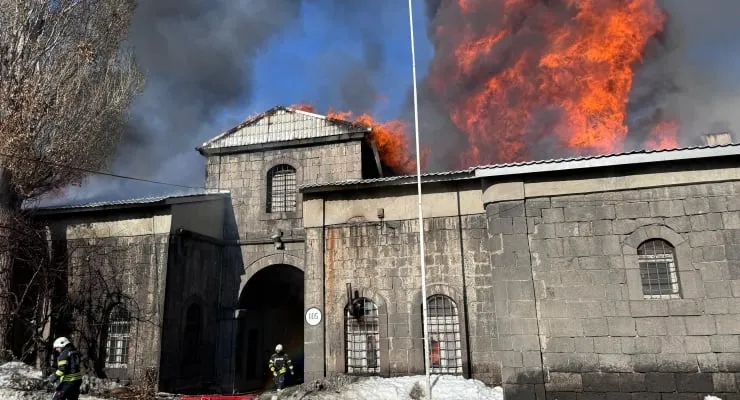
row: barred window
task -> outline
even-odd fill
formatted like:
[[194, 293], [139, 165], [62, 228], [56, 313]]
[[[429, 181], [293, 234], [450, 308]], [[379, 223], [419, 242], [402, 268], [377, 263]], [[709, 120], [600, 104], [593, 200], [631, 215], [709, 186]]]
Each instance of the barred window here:
[[644, 298], [649, 299], [680, 298], [678, 276], [675, 263], [675, 254], [673, 246], [665, 240], [659, 239], [651, 239], [642, 243], [638, 248], [638, 262], [639, 264]]
[[269, 170], [267, 176], [267, 201], [266, 208], [268, 213], [279, 212], [292, 212], [296, 210], [296, 197], [297, 193], [296, 184], [296, 170], [291, 166], [286, 164], [282, 164], [274, 167]]
[[202, 316], [201, 307], [197, 304], [191, 304], [188, 308], [186, 313], [184, 339], [184, 347], [182, 352], [185, 364], [196, 364], [200, 359], [202, 339]]
[[110, 314], [108, 327], [106, 349], [106, 367], [111, 368], [126, 368], [128, 363], [131, 322], [131, 317], [129, 313], [125, 308], [118, 306]]
[[355, 317], [348, 306], [345, 310], [345, 314], [346, 372], [350, 374], [378, 374], [380, 371], [379, 365], [380, 351], [380, 343], [378, 309], [374, 302], [366, 298], [359, 299], [363, 311], [361, 316]]
[[459, 318], [456, 305], [450, 297], [443, 295], [433, 295], [428, 298], [427, 303], [430, 355], [430, 372], [438, 374], [449, 374], [462, 375], [462, 351]]

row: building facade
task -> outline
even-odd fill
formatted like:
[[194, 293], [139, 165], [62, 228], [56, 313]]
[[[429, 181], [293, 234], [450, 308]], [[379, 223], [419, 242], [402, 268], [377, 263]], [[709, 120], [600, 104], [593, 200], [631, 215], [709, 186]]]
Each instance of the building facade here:
[[[147, 363], [159, 370], [160, 390], [178, 392], [218, 391], [232, 393], [266, 386], [271, 378], [265, 364], [276, 343], [282, 343], [297, 361], [300, 375], [309, 380], [342, 373], [393, 376], [424, 373], [422, 302], [427, 302], [431, 373], [462, 375], [505, 387], [508, 398], [676, 398], [698, 398], [713, 393], [725, 399], [738, 397], [740, 372], [740, 146], [735, 144], [473, 168], [423, 176], [424, 227], [418, 225], [415, 177], [390, 176], [368, 138], [370, 129], [280, 106], [251, 119], [198, 148], [207, 160], [206, 187], [221, 200], [191, 202], [179, 215], [171, 204], [171, 220], [159, 243], [168, 253], [141, 263], [140, 271], [158, 271], [161, 325], [140, 342], [159, 349], [158, 359]], [[420, 230], [424, 229], [427, 298], [422, 300], [418, 243]], [[123, 210], [109, 210], [88, 216], [88, 224], [103, 218], [131, 219]], [[315, 308], [322, 312], [319, 323], [306, 321], [306, 311]], [[65, 219], [60, 210], [46, 210], [46, 214]], [[137, 281], [152, 285], [152, 272]]]

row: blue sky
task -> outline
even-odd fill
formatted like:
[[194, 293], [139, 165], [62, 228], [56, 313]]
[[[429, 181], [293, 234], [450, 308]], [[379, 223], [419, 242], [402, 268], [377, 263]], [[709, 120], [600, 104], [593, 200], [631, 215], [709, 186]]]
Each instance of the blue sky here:
[[[338, 54], [357, 59], [362, 58], [360, 40], [344, 25], [330, 19], [326, 12], [314, 5], [306, 4], [303, 9], [301, 21], [272, 39], [266, 51], [258, 57], [254, 75], [256, 86], [252, 97], [245, 100], [245, 104], [229, 110], [224, 110], [223, 119], [225, 127], [241, 120], [248, 115], [266, 110], [276, 105], [287, 105], [304, 102], [315, 103], [323, 112], [327, 106], [341, 107], [341, 104], [319, 104], [331, 100], [331, 96], [321, 95], [323, 88], [331, 88], [334, 77], [327, 73], [327, 69], [323, 62], [326, 54]], [[377, 118], [384, 120], [396, 118], [403, 106], [412, 82], [410, 44], [407, 7], [406, 1], [398, 1], [395, 9], [384, 9], [377, 28], [386, 33], [385, 58], [382, 71], [374, 81], [375, 87], [388, 101], [379, 103], [373, 113]], [[422, 80], [434, 50], [426, 37], [426, 20], [423, 0], [414, 0], [415, 36], [418, 80]]]
[[[146, 112], [153, 141], [131, 151], [121, 150], [112, 172], [182, 185], [203, 186], [204, 160], [193, 148], [242, 121], [247, 117], [276, 106], [303, 103], [315, 104], [318, 112], [325, 112], [330, 107], [344, 111], [362, 111], [349, 109], [338, 92], [337, 75], [353, 64], [361, 67], [368, 63], [363, 45], [368, 42], [362, 30], [373, 29], [371, 41], [383, 37], [380, 70], [372, 71], [372, 87], [382, 98], [370, 112], [376, 118], [382, 121], [398, 118], [405, 107], [412, 82], [408, 10], [406, 1], [387, 0], [379, 2], [383, 7], [361, 7], [363, 14], [353, 14], [350, 21], [341, 21], [341, 10], [327, 9], [325, 1], [303, 1], [299, 23], [290, 23], [261, 47], [261, 53], [244, 61], [246, 65], [253, 61], [253, 70], [245, 69], [246, 79], [251, 78], [251, 90], [236, 101], [217, 109], [213, 121], [203, 121], [203, 127], [187, 126], [193, 130], [170, 136], [171, 125], [157, 123], [156, 113]], [[89, 198], [125, 198], [180, 191], [177, 187], [142, 183], [102, 176], [91, 176], [81, 188], [69, 188], [65, 201], [77, 202]], [[426, 35], [427, 18], [423, 0], [413, 0], [418, 80], [422, 81], [434, 50]], [[174, 93], [152, 84], [151, 93], [136, 104], [144, 110], [156, 110], [159, 105], [165, 109], [188, 103], [172, 97]], [[220, 45], [244, 43], [246, 49], [249, 38], [234, 38], [228, 35]], [[214, 40], [233, 33], [226, 28], [221, 31], [217, 29], [211, 34]], [[160, 35], [159, 26], [146, 31], [146, 35]], [[168, 50], [155, 44], [143, 54], [147, 52]], [[141, 40], [146, 47], [154, 37], [148, 36]], [[165, 38], [172, 40], [179, 31], [175, 30]], [[198, 53], [197, 43], [189, 54]], [[207, 75], [196, 79], [211, 79]]]

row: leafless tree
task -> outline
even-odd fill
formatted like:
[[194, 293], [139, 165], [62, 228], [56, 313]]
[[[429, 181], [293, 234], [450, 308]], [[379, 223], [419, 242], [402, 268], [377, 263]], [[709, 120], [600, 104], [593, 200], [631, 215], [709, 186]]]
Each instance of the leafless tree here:
[[[132, 54], [125, 41], [136, 0], [0, 0], [0, 242], [13, 243], [15, 232], [13, 224], [24, 200], [58, 190], [68, 185], [80, 183], [86, 175], [85, 170], [103, 169], [109, 161], [119, 140], [127, 110], [134, 96], [142, 89], [143, 77]], [[12, 322], [12, 302], [10, 296], [14, 256], [12, 251], [0, 252], [0, 354], [6, 354]]]

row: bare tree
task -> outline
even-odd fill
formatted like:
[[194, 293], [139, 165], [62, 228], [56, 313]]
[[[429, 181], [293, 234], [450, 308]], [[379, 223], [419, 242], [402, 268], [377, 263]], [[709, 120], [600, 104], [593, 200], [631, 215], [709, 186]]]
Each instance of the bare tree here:
[[[14, 243], [14, 222], [24, 200], [58, 190], [68, 185], [80, 183], [86, 175], [85, 170], [98, 170], [104, 168], [111, 158], [120, 137], [129, 105], [143, 85], [143, 77], [125, 40], [136, 0], [0, 0], [0, 242]], [[13, 251], [5, 251], [0, 254], [0, 354], [7, 354], [9, 333], [12, 325], [12, 303], [10, 295], [14, 257]]]

